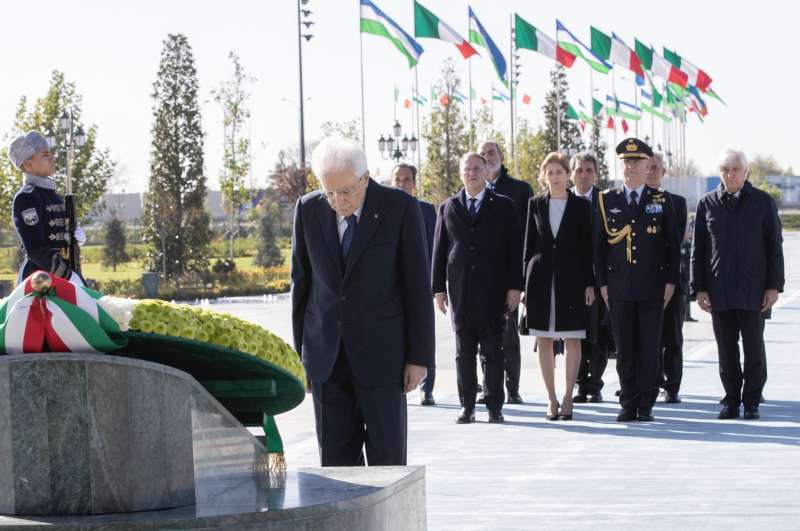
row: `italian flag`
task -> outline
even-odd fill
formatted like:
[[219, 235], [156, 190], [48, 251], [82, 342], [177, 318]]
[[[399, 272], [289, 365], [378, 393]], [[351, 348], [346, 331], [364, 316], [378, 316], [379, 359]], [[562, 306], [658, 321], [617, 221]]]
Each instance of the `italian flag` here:
[[612, 33], [612, 37], [592, 26], [591, 29], [591, 48], [594, 53], [613, 64], [618, 65], [635, 73], [640, 77], [644, 77], [644, 72], [642, 68], [641, 62], [635, 52], [628, 47], [618, 36]]
[[414, 67], [418, 62], [420, 56], [424, 50], [417, 42], [396, 23], [384, 13], [370, 0], [360, 0], [360, 26], [361, 32], [384, 37], [390, 40], [394, 45], [407, 59], [410, 67]]
[[470, 45], [468, 41], [440, 19], [436, 15], [415, 0], [414, 5], [415, 37], [426, 38], [432, 38], [446, 41], [454, 44], [461, 54], [466, 59], [478, 52]]
[[568, 52], [560, 46], [558, 46], [554, 40], [540, 31], [515, 13], [515, 46], [519, 49], [525, 49], [534, 51], [546, 56], [558, 62], [568, 68], [572, 66], [576, 60], [576, 56]]
[[704, 71], [683, 58], [675, 52], [663, 47], [664, 57], [672, 66], [685, 72], [688, 76], [688, 84], [697, 87], [700, 91], [707, 92], [712, 80], [708, 74]]
[[11, 354], [36, 353], [45, 351], [60, 352], [110, 352], [123, 347], [127, 343], [116, 322], [97, 302], [102, 294], [82, 286], [78, 286], [50, 274], [51, 288], [44, 294], [34, 292], [30, 277], [17, 287], [0, 305], [0, 352]]
[[685, 72], [654, 52], [653, 48], [644, 44], [635, 38], [635, 46], [636, 54], [640, 61], [643, 69], [661, 77], [667, 81], [678, 85], [685, 89], [688, 83], [688, 76]]

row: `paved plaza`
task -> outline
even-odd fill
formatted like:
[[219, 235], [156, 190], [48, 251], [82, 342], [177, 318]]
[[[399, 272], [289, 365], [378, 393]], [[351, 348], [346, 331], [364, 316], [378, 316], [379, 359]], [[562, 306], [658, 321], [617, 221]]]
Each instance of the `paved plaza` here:
[[[682, 404], [665, 406], [659, 399], [653, 423], [617, 423], [614, 395], [618, 382], [612, 359], [605, 374], [604, 404], [576, 404], [573, 422], [544, 420], [546, 398], [531, 337], [522, 337], [523, 365], [521, 392], [526, 405], [504, 407], [505, 425], [487, 424], [487, 412], [479, 406], [477, 424], [455, 425], [458, 409], [454, 360], [455, 346], [448, 318], [437, 313], [437, 353], [436, 407], [420, 407], [416, 392], [409, 396], [409, 464], [427, 466], [428, 527], [435, 530], [500, 529], [681, 529], [800, 529], [800, 385], [800, 269], [793, 262], [800, 259], [800, 233], [785, 233], [786, 288], [765, 331], [769, 376], [760, 421], [716, 421], [722, 391], [709, 315], [692, 308], [698, 323], [687, 323]], [[319, 466], [310, 397], [296, 409], [278, 418], [290, 467]], [[215, 303], [213, 307], [259, 323], [291, 341], [290, 305], [286, 297], [249, 299]], [[558, 357], [558, 390], [563, 393], [563, 358]]]

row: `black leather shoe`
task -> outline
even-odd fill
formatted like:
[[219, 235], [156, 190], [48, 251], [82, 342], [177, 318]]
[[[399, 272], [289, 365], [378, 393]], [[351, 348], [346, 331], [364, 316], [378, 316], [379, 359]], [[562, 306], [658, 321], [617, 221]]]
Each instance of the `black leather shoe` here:
[[476, 404], [484, 404], [486, 403], [486, 399], [485, 395], [479, 395], [476, 400]]
[[681, 398], [680, 397], [677, 393], [667, 393], [664, 400], [664, 403], [671, 404], [677, 404], [682, 402]]
[[420, 405], [425, 406], [432, 406], [436, 405], [436, 403], [434, 397], [432, 393], [425, 393], [421, 399], [420, 401]]
[[588, 402], [588, 394], [584, 392], [580, 391], [574, 396], [573, 397], [573, 403], [584, 403]]
[[619, 413], [616, 420], [619, 422], [629, 422], [637, 420], [637, 415], [635, 411], [622, 408]]
[[643, 422], [650, 422], [654, 420], [654, 417], [652, 413], [652, 410], [639, 410], [637, 416], [637, 420]]
[[504, 418], [500, 410], [497, 410], [493, 411], [489, 411], [489, 417], [488, 422], [491, 423], [504, 423]]
[[760, 418], [760, 414], [759, 411], [758, 406], [745, 406], [744, 411], [743, 418], [749, 420], [756, 420]]
[[524, 403], [521, 397], [517, 392], [516, 394], [510, 395], [508, 396], [507, 403], [510, 404], [520, 405]]
[[740, 416], [739, 411], [739, 407], [737, 406], [735, 407], [725, 404], [719, 413], [717, 418], [720, 420], [725, 420], [737, 418]]
[[602, 393], [599, 392], [592, 394], [589, 399], [589, 402], [594, 403], [601, 403], [603, 402], [603, 398]]
[[464, 424], [471, 423], [475, 422], [475, 414], [474, 410], [462, 408], [461, 412], [457, 418], [456, 423], [460, 424]]

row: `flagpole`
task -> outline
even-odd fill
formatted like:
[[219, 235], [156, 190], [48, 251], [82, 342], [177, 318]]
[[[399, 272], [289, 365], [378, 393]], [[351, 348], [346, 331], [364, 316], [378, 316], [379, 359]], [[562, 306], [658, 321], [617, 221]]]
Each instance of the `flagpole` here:
[[634, 93], [635, 99], [634, 97], [634, 102], [639, 112], [639, 120], [635, 120], [635, 136], [639, 139], [638, 125], [641, 118], [641, 109], [639, 103], [639, 94], [638, 87], [634, 79], [634, 89], [635, 89]]
[[[615, 111], [617, 107], [617, 99], [615, 87], [615, 71], [616, 71], [613, 67], [611, 70], [612, 90], [615, 106]], [[616, 123], [614, 123], [613, 132], [613, 143], [615, 150], [617, 145], [617, 138]], [[614, 175], [615, 181], [617, 178], [617, 163], [614, 166]]]
[[361, 140], [362, 150], [366, 151], [365, 144], [366, 137], [365, 132], [365, 102], [364, 89], [363, 46], [363, 32], [361, 32], [361, 19], [360, 4], [359, 6], [359, 19], [360, 63], [360, 77], [361, 99], [361, 108], [362, 136]]
[[517, 161], [515, 151], [515, 112], [516, 102], [515, 79], [514, 43], [514, 33], [513, 14], [510, 14], [510, 37], [509, 72], [510, 102], [510, 130], [511, 154], [514, 170], [514, 175], [519, 175]]
[[472, 70], [471, 66], [472, 56], [467, 59], [468, 67], [469, 101], [468, 106], [469, 128], [469, 143], [470, 149], [474, 149], [475, 147], [474, 131], [473, 126], [473, 116], [472, 101], [473, 97], [472, 74]]
[[395, 83], [394, 88], [393, 96], [394, 100], [394, 110], [393, 114], [394, 118], [394, 121], [397, 121], [397, 107], [398, 95], [397, 86]]
[[417, 65], [414, 66], [414, 89], [416, 93], [416, 98], [413, 98], [415, 106], [414, 112], [416, 116], [417, 134], [418, 144], [416, 153], [417, 159], [417, 169], [420, 176], [420, 182], [421, 180], [421, 156], [422, 142], [420, 130], [419, 113], [419, 106], [418, 71]]
[[556, 111], [557, 141], [557, 147], [556, 151], [560, 153], [561, 151], [561, 109], [560, 86], [560, 80], [557, 76], [555, 88], [556, 96]]

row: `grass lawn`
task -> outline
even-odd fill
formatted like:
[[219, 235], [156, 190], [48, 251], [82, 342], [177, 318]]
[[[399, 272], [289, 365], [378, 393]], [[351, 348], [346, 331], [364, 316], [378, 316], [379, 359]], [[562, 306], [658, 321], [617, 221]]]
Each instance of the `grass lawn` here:
[[[127, 280], [140, 278], [145, 269], [140, 262], [133, 261], [118, 265], [116, 273], [110, 268], [105, 268], [98, 262], [86, 262], [85, 260], [82, 264], [82, 272], [85, 278], [90, 278], [101, 282], [109, 280]], [[235, 257], [236, 269], [243, 272], [255, 272], [262, 269], [255, 265], [253, 256]], [[17, 272], [12, 272], [6, 269], [0, 273], [0, 281], [7, 280], [14, 282], [16, 281]], [[281, 249], [286, 264], [290, 259], [291, 249]], [[212, 267], [217, 258], [213, 257], [210, 261]]]

